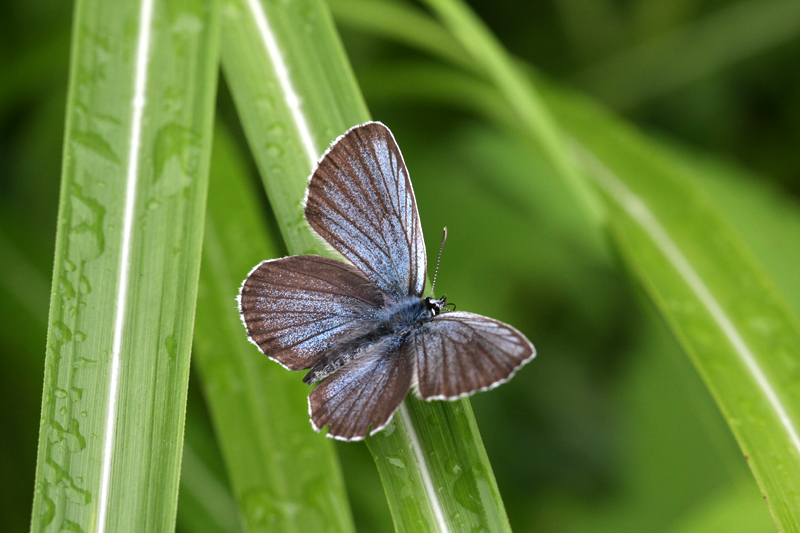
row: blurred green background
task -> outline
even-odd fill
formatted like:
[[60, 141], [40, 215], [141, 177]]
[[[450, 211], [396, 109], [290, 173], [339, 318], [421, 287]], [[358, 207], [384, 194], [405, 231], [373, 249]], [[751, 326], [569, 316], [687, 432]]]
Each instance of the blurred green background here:
[[[450, 229], [437, 287], [462, 309], [489, 315], [517, 326], [535, 343], [540, 356], [507, 385], [471, 400], [514, 531], [598, 531], [733, 532], [776, 531], [735, 441], [702, 383], [655, 310], [606, 244], [573, 216], [577, 209], [564, 185], [527, 146], [464, 110], [415, 97], [384, 83], [386, 71], [411, 72], [424, 84], [426, 59], [411, 49], [366, 35], [342, 16], [341, 35], [373, 116], [392, 127], [412, 176], [432, 262], [444, 224]], [[798, 2], [552, 0], [540, 2], [470, 0], [471, 5], [511, 52], [558, 82], [596, 98], [652, 136], [684, 153], [704, 170], [702, 184], [753, 249], [797, 313], [800, 308], [800, 212], [796, 203], [800, 188], [800, 10]], [[59, 186], [72, 9], [70, 2], [34, 1], [0, 3], [0, 429], [0, 524], [8, 531], [27, 530], [32, 500], [49, 291]], [[364, 444], [337, 444], [358, 530], [385, 531], [393, 528], [378, 476]], [[248, 152], [229, 96], [223, 84], [219, 98], [219, 115]], [[517, 193], [508, 183], [533, 181], [539, 193], [536, 210], [515, 200]], [[189, 416], [204, 420], [204, 405], [192, 377]], [[179, 512], [178, 529], [193, 529]]]

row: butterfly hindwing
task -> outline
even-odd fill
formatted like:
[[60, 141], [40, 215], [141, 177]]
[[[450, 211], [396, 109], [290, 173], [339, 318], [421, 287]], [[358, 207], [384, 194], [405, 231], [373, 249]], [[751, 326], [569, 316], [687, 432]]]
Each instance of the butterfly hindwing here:
[[442, 313], [421, 327], [406, 340], [405, 349], [416, 362], [417, 378], [417, 392], [424, 400], [443, 399], [452, 400], [482, 390], [492, 388], [510, 379], [517, 369], [535, 357], [535, 351], [529, 340], [513, 327], [493, 319], [472, 313], [454, 311]]
[[416, 202], [408, 172], [399, 149], [390, 130], [379, 122], [370, 122], [353, 128], [337, 139], [321, 159], [310, 179], [305, 204], [305, 216], [312, 228], [327, 242], [357, 267], [381, 289], [396, 300], [409, 295], [421, 296], [424, 287], [427, 267], [425, 247]]
[[291, 370], [301, 370], [307, 368], [377, 311], [385, 303], [381, 292], [355, 268], [340, 261], [316, 256], [294, 256], [260, 263], [248, 276], [241, 287], [239, 299], [240, 312], [250, 340], [266, 355]]
[[382, 429], [389, 421], [411, 388], [413, 377], [413, 361], [405, 352], [395, 336], [386, 336], [373, 344], [365, 347], [361, 354], [316, 387], [309, 395], [309, 409], [313, 427], [318, 431], [326, 425], [330, 426], [328, 436], [341, 440], [359, 440]]

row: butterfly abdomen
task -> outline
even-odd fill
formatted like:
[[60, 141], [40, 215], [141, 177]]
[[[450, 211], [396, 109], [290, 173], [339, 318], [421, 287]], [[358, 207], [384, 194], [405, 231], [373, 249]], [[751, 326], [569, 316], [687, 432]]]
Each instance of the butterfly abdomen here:
[[399, 302], [392, 303], [382, 310], [374, 320], [365, 321], [357, 332], [353, 331], [350, 335], [328, 351], [323, 357], [317, 360], [303, 380], [306, 384], [312, 384], [328, 377], [351, 361], [356, 360], [368, 353], [373, 355], [373, 348], [377, 343], [381, 343], [383, 349], [390, 350], [399, 347], [410, 333], [432, 317], [432, 314], [422, 299], [415, 297], [410, 297]]
[[303, 379], [304, 383], [311, 384], [322, 380], [334, 373], [346, 364], [356, 358], [382, 337], [375, 322], [371, 320], [365, 320], [360, 326], [352, 329], [348, 335], [331, 348], [320, 358], [316, 361]]

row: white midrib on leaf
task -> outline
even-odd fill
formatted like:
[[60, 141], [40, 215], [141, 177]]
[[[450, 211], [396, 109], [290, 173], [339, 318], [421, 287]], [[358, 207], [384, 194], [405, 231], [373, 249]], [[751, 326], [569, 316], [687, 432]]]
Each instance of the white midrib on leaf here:
[[758, 387], [766, 398], [784, 429], [796, 452], [800, 455], [800, 436], [774, 388], [759, 364], [755, 356], [729, 317], [696, 271], [643, 200], [634, 193], [608, 168], [584, 147], [574, 142], [573, 147], [579, 159], [585, 163], [590, 175], [600, 187], [615, 199], [618, 203], [640, 226], [652, 240], [707, 310], [754, 379]]
[[450, 530], [446, 521], [442, 506], [438, 498], [421, 444], [419, 440], [412, 420], [408, 412], [405, 401], [399, 407], [398, 412], [402, 421], [420, 474], [431, 508], [431, 510], [437, 525], [439, 533], [446, 533]]
[[121, 357], [126, 321], [130, 276], [132, 238], [141, 146], [142, 126], [142, 119], [146, 103], [146, 93], [147, 71], [151, 42], [151, 27], [153, 23], [153, 0], [142, 0], [139, 18], [139, 25], [135, 61], [134, 87], [132, 103], [132, 116], [127, 168], [120, 257], [114, 315], [114, 327], [104, 429], [103, 446], [101, 461], [101, 483], [97, 506], [96, 533], [105, 533], [110, 495], [111, 476], [115, 445], [115, 438], [118, 415], [118, 402], [120, 385]]
[[319, 154], [315, 146], [309, 124], [301, 108], [301, 102], [289, 75], [288, 69], [282, 55], [276, 38], [269, 24], [266, 14], [259, 0], [247, 0], [247, 4], [254, 19], [263, 44], [273, 66], [286, 103], [296, 127], [302, 144], [309, 159], [310, 164], [309, 173], [315, 167]]

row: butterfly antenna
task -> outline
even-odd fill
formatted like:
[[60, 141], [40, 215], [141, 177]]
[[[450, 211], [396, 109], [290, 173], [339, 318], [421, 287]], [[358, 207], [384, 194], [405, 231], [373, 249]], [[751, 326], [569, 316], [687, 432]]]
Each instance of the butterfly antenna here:
[[443, 249], [447, 236], [447, 229], [445, 226], [443, 232], [443, 237], [438, 256], [436, 269], [431, 289], [431, 297], [434, 293], [434, 289], [437, 277], [442, 253]]

